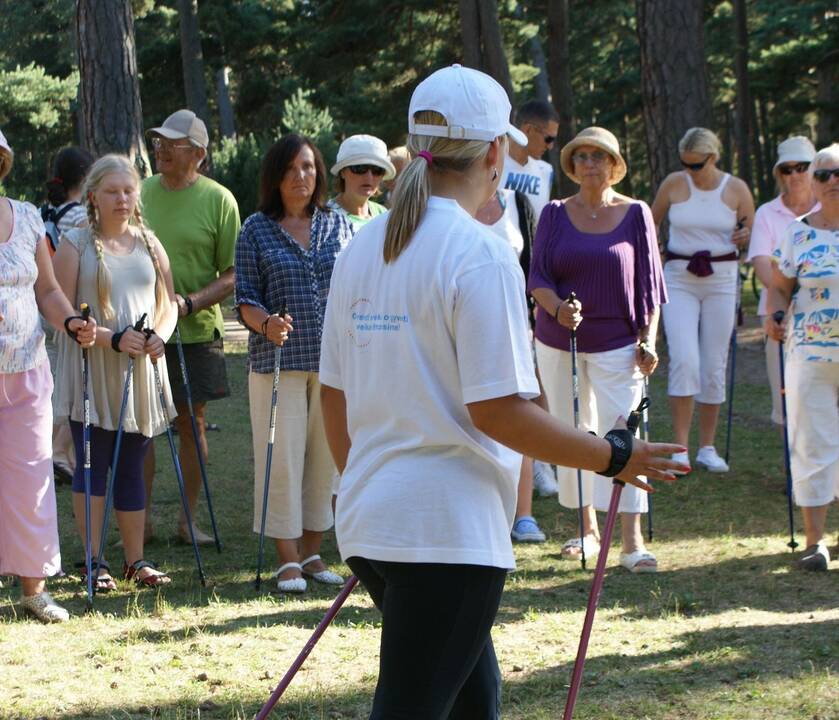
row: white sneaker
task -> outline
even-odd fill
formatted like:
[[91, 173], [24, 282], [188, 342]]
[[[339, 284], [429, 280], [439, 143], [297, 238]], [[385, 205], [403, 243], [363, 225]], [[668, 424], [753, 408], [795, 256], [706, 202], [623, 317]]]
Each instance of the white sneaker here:
[[534, 489], [540, 497], [545, 497], [556, 496], [558, 493], [558, 486], [553, 468], [545, 462], [536, 460], [534, 461], [533, 478], [533, 483]]
[[699, 449], [696, 458], [696, 465], [702, 469], [716, 473], [724, 473], [729, 472], [729, 466], [717, 453], [713, 446], [704, 446]]
[[[671, 455], [671, 460], [690, 466], [690, 462], [688, 452], [682, 452], [680, 453], [675, 453]], [[688, 473], [682, 471], [672, 470], [672, 474], [676, 476], [683, 476]]]
[[22, 597], [20, 603], [24, 611], [44, 623], [61, 622], [69, 620], [69, 614], [67, 610], [57, 604], [48, 593], [44, 591], [35, 595]]

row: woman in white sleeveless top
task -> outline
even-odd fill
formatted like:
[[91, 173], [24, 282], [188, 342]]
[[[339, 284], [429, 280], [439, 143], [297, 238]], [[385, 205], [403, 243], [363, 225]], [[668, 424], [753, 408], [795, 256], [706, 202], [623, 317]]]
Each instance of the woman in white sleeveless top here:
[[[658, 226], [666, 216], [670, 223], [664, 274], [670, 301], [662, 308], [670, 361], [668, 384], [675, 441], [687, 447], [695, 401], [699, 406], [699, 448], [696, 458], [696, 465], [713, 472], [728, 472], [728, 464], [717, 454], [714, 443], [720, 407], [725, 399], [725, 382], [728, 347], [735, 320], [738, 291], [738, 253], [748, 244], [755, 211], [751, 191], [743, 181], [716, 168], [720, 155], [720, 141], [714, 133], [704, 128], [690, 128], [679, 143], [680, 160], [685, 170], [669, 174], [660, 187], [651, 210]], [[687, 464], [687, 453], [673, 457]]]

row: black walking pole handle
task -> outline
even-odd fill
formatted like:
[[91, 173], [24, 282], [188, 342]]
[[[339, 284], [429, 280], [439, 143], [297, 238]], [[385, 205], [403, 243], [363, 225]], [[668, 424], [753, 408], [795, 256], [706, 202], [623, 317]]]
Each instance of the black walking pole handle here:
[[85, 322], [89, 319], [91, 312], [89, 305], [87, 303], [83, 303], [80, 305], [81, 317]]
[[[620, 472], [631, 456], [633, 439], [639, 427], [642, 420], [644, 411], [648, 409], [650, 405], [650, 401], [648, 397], [643, 397], [636, 408], [630, 412], [629, 417], [626, 421], [627, 426], [626, 430], [610, 430], [604, 437], [612, 444], [613, 453], [617, 450], [625, 453], [628, 451], [624, 456], [623, 466], [616, 472]], [[606, 474], [613, 477], [613, 485], [625, 486], [625, 482], [615, 477], [608, 467]]]
[[781, 310], [777, 310], [779, 311], [774, 312], [772, 316], [773, 320], [776, 324], [780, 324], [784, 319], [785, 315], [785, 311]]
[[138, 332], [143, 332], [143, 330], [147, 316], [147, 313], [143, 313], [143, 314], [137, 321], [134, 325], [133, 329]]

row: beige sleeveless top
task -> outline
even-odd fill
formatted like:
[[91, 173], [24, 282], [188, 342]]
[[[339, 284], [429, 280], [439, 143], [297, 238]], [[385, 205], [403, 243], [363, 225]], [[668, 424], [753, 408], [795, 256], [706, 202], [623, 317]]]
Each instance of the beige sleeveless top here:
[[[76, 298], [70, 298], [75, 307], [87, 302], [99, 326], [118, 331], [136, 322], [143, 313], [147, 313], [147, 327], [153, 326], [155, 313], [155, 269], [142, 238], [136, 237], [133, 250], [127, 255], [113, 255], [105, 251], [103, 257], [111, 275], [111, 303], [115, 316], [107, 321], [98, 302], [97, 279], [98, 262], [89, 229], [70, 229], [61, 239], [70, 243], [80, 252]], [[165, 431], [170, 419], [177, 415], [172, 400], [165, 358], [161, 357], [157, 363], [166, 401], [168, 417], [162, 411], [151, 361], [146, 354], [135, 358], [130, 392], [123, 422], [124, 431], [152, 437]], [[93, 425], [108, 430], [117, 429], [129, 356], [106, 347], [96, 346], [89, 349], [89, 376], [90, 420]], [[54, 398], [54, 415], [83, 422], [82, 371], [82, 354], [80, 346], [63, 333], [59, 342]]]

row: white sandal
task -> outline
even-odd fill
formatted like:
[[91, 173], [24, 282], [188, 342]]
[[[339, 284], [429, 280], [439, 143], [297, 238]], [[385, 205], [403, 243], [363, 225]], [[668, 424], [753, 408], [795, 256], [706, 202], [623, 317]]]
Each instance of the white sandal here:
[[281, 566], [271, 577], [277, 578], [277, 587], [278, 591], [293, 594], [299, 594], [304, 593], [307, 589], [307, 581], [302, 577], [298, 577], [282, 580], [278, 578], [282, 573], [289, 569], [296, 569], [302, 571], [302, 567], [300, 563], [294, 562], [288, 562]]
[[[324, 570], [312, 573], [302, 569], [303, 576], [309, 577], [316, 581], [324, 584], [340, 586], [346, 582], [343, 577], [329, 570]], [[301, 566], [304, 567], [310, 563], [321, 559], [320, 554], [316, 554], [302, 561]]]
[[[581, 551], [584, 545], [587, 560], [596, 558], [599, 554], [600, 550], [600, 545], [593, 537], [587, 536], [581, 541], [580, 537], [572, 538], [565, 542], [561, 550], [561, 559], [579, 560], [581, 557]], [[578, 550], [578, 552], [570, 552], [573, 550]]]
[[[655, 555], [646, 550], [638, 550], [632, 553], [621, 553], [619, 559], [620, 565], [633, 573], [653, 573], [657, 572], [657, 561]], [[639, 565], [644, 561], [651, 561], [656, 564], [650, 565]]]

